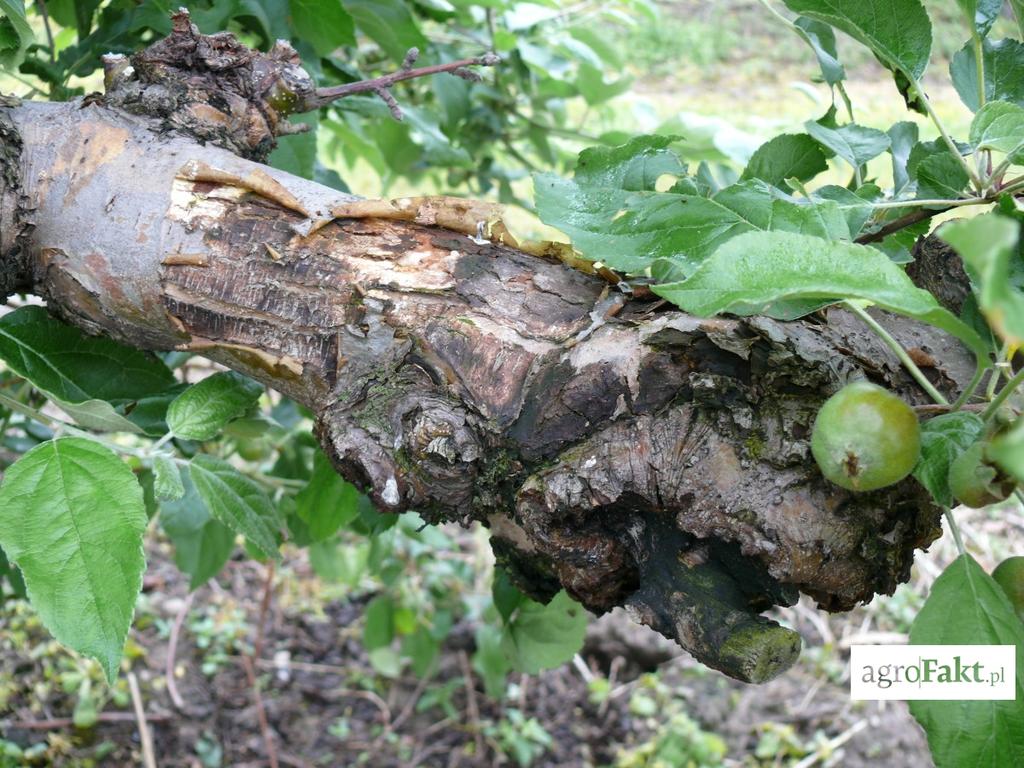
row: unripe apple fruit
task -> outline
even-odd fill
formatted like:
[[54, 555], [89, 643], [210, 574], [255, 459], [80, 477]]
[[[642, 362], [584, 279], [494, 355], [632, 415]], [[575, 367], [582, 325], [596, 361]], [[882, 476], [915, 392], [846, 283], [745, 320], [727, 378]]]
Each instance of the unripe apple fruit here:
[[920, 429], [917, 417], [912, 408], [890, 391], [869, 382], [861, 380], [848, 384], [826, 401], [820, 409], [813, 428], [811, 444], [812, 454], [825, 477], [843, 488], [856, 491], [870, 491], [896, 483], [910, 474], [920, 457]]

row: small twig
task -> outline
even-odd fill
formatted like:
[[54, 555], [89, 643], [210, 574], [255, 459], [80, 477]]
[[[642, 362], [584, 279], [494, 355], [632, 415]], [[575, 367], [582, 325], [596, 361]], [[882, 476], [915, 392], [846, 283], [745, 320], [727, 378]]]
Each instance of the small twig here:
[[261, 601], [252, 656], [255, 660], [262, 658], [262, 653], [264, 641], [264, 629], [269, 608], [273, 592], [273, 582], [275, 571], [275, 566], [272, 560], [267, 563], [263, 594]]
[[995, 397], [987, 406], [982, 415], [985, 420], [993, 418], [1007, 398], [1013, 394], [1024, 382], [1024, 368], [1015, 374]]
[[[0, 721], [0, 730], [58, 730], [74, 726], [73, 718], [51, 718], [53, 719], [22, 721]], [[135, 722], [137, 719], [135, 714], [131, 712], [102, 712], [97, 715], [97, 722], [104, 723], [118, 723]], [[172, 716], [168, 714], [147, 714], [147, 722], [163, 722], [171, 720]]]
[[899, 342], [895, 339], [876, 321], [863, 309], [851, 301], [844, 301], [841, 306], [859, 317], [899, 359], [903, 366], [925, 392], [937, 403], [941, 405], [948, 405], [948, 401], [944, 397], [926, 377]]
[[952, 533], [956, 546], [959, 555], [965, 555], [966, 552], [960, 532], [959, 528], [951, 511], [949, 508], [944, 508], [943, 513]]
[[594, 676], [579, 653], [573, 655], [572, 663], [574, 667], [583, 679], [588, 685], [594, 680]]
[[928, 416], [939, 415], [949, 413], [955, 410], [960, 410], [972, 412], [979, 412], [983, 411], [987, 404], [985, 403], [977, 403], [964, 405], [957, 409], [954, 404], [946, 404], [930, 403], [911, 406], [918, 416]]
[[401, 81], [443, 73], [447, 73], [471, 81], [480, 81], [480, 75], [467, 68], [475, 66], [496, 66], [501, 60], [495, 53], [487, 53], [482, 56], [458, 60], [453, 62], [417, 68], [411, 67], [420, 54], [417, 48], [410, 48], [401, 66], [397, 71], [376, 78], [325, 88], [318, 89], [310, 107], [314, 109], [328, 104], [337, 99], [360, 93], [374, 93], [385, 101], [395, 119], [402, 120], [402, 113], [400, 108], [389, 89]]
[[458, 657], [461, 670], [465, 680], [465, 686], [467, 693], [467, 711], [469, 715], [476, 746], [476, 757], [482, 761], [486, 748], [484, 741], [475, 688], [475, 684], [467, 653], [460, 650]]
[[[352, 669], [340, 666], [289, 660], [282, 663], [267, 659], [257, 658], [254, 663], [257, 667], [272, 670], [278, 670], [284, 667], [291, 670], [319, 673], [337, 674], [344, 676], [349, 675]], [[361, 698], [375, 705], [382, 712], [385, 728], [391, 723], [392, 713], [386, 702], [378, 695], [372, 691], [367, 691], [352, 689], [340, 688], [334, 689], [337, 695], [347, 697]], [[229, 657], [233, 660], [243, 664], [251, 657], [244, 655]]]
[[841, 650], [849, 650], [851, 646], [860, 644], [879, 645], [904, 645], [908, 643], [908, 636], [906, 633], [877, 631], [862, 631], [850, 635], [839, 640], [837, 647]]
[[145, 768], [157, 768], [154, 755], [152, 737], [148, 725], [137, 678], [134, 672], [129, 672], [127, 676], [133, 705], [135, 718], [137, 723], [141, 744], [143, 761]]
[[253, 691], [257, 713], [257, 719], [262, 738], [264, 742], [267, 758], [271, 768], [279, 768], [277, 755], [273, 737], [266, 714], [252, 658], [248, 655], [242, 655], [241, 659], [249, 684]]
[[603, 718], [608, 710], [611, 699], [611, 692], [615, 689], [618, 673], [622, 667], [626, 663], [624, 658], [620, 655], [616, 655], [611, 662], [607, 680], [608, 688], [608, 695], [605, 696], [600, 705], [597, 713], [599, 717]]
[[427, 685], [434, 676], [438, 666], [436, 660], [419, 680], [415, 688], [406, 703], [393, 722], [382, 732], [382, 736], [389, 731], [396, 731], [401, 725], [410, 715], [423, 693]]
[[920, 222], [925, 221], [941, 213], [951, 210], [952, 207], [945, 208], [923, 209], [913, 211], [886, 224], [876, 231], [859, 236], [854, 241], [859, 244], [867, 244], [883, 241], [887, 236]]
[[274, 562], [270, 560], [266, 566], [263, 593], [260, 604], [253, 650], [251, 654], [242, 654], [241, 659], [249, 684], [253, 691], [259, 728], [265, 747], [270, 768], [278, 768], [278, 758], [273, 738], [255, 671], [255, 665], [261, 658], [264, 640], [264, 628], [272, 594], [274, 573]]
[[48, 42], [49, 52], [49, 56], [52, 63], [56, 63], [56, 55], [54, 42], [49, 15], [45, 0], [37, 0], [37, 7], [43, 20], [43, 24]]
[[195, 592], [190, 592], [176, 615], [170, 631], [165, 671], [167, 689], [173, 705], [177, 710], [185, 714], [193, 714], [191, 710], [181, 696], [177, 688], [175, 676], [176, 653], [182, 627], [191, 607]]
[[793, 768], [809, 768], [818, 762], [832, 755], [836, 749], [844, 744], [868, 725], [867, 719], [859, 721], [846, 730], [823, 745], [814, 752], [795, 764]]

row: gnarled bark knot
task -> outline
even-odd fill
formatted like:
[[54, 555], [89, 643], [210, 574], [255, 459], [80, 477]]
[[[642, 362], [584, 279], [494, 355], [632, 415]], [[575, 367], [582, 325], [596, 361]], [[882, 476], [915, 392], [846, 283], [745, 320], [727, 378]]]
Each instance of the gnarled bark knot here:
[[[799, 652], [799, 636], [759, 615], [774, 605], [791, 605], [803, 591], [828, 610], [843, 610], [892, 589], [908, 576], [915, 550], [939, 534], [939, 511], [912, 479], [882, 491], [853, 495], [823, 481], [808, 454], [809, 433], [819, 404], [852, 377], [867, 375], [916, 402], [922, 397], [886, 348], [838, 309], [789, 324], [763, 318], [703, 319], [626, 298], [599, 279], [448, 227], [444, 200], [402, 220], [340, 216], [352, 198], [165, 131], [166, 126], [100, 102], [62, 104], [27, 103], [4, 110], [22, 136], [21, 177], [37, 223], [29, 238], [30, 282], [52, 311], [85, 329], [151, 349], [189, 349], [252, 376], [313, 409], [317, 435], [341, 474], [366, 491], [383, 511], [417, 510], [431, 521], [478, 521], [491, 529], [495, 553], [525, 591], [543, 600], [562, 587], [595, 613], [626, 604], [638, 620], [673, 638], [705, 663], [741, 680], [764, 681], [786, 669]], [[880, 317], [894, 335], [938, 361], [928, 372], [947, 394], [970, 377], [971, 362], [954, 341], [934, 331], [893, 317]]]

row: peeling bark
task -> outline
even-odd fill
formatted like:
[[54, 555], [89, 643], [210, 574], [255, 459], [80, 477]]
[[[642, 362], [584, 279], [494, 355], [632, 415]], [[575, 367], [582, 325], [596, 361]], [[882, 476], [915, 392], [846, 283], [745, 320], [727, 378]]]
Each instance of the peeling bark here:
[[[759, 614], [774, 605], [791, 605], [803, 591], [828, 610], [846, 610], [907, 579], [915, 551], [939, 535], [939, 511], [913, 479], [873, 493], [851, 494], [823, 480], [809, 455], [810, 428], [820, 403], [850, 379], [861, 375], [889, 386], [913, 403], [925, 399], [888, 350], [847, 313], [833, 309], [790, 324], [762, 318], [700, 319], [626, 297], [597, 277], [433, 223], [343, 216], [352, 198], [169, 132], [167, 124], [91, 99], [63, 104], [27, 103], [2, 109], [23, 138], [19, 190], [8, 181], [2, 202], [15, 193], [31, 210], [27, 268], [11, 278], [45, 297], [50, 310], [91, 333], [105, 333], [140, 348], [192, 350], [253, 377], [310, 407], [316, 416], [316, 435], [339, 471], [387, 511], [417, 510], [430, 521], [478, 521], [490, 528], [496, 555], [528, 593], [543, 600], [562, 587], [595, 613], [625, 604], [638, 620], [673, 638], [703, 662], [739, 679], [760, 683], [787, 669], [799, 653], [800, 637]], [[934, 363], [926, 372], [950, 396], [971, 376], [973, 363], [954, 341], [927, 327], [879, 314], [893, 335]]]

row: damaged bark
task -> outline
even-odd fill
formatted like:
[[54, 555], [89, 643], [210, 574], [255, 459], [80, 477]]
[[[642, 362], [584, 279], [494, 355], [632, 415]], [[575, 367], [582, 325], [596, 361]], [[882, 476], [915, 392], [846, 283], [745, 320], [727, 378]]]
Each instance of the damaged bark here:
[[[17, 221], [25, 259], [5, 259], [5, 287], [26, 286], [46, 299], [51, 311], [91, 333], [104, 333], [140, 348], [190, 350], [251, 376], [311, 408], [318, 438], [337, 468], [387, 512], [415, 509], [429, 521], [479, 522], [490, 528], [496, 556], [528, 594], [544, 600], [562, 587], [593, 612], [625, 604], [635, 618], [676, 641], [703, 662], [743, 681], [762, 682], [786, 670], [800, 652], [799, 635], [760, 615], [774, 605], [791, 605], [803, 591], [828, 610], [846, 610], [907, 579], [915, 552], [940, 534], [938, 507], [913, 479], [879, 491], [854, 495], [824, 481], [809, 455], [810, 429], [820, 404], [850, 379], [863, 375], [918, 403], [926, 399], [889, 350], [848, 314], [835, 309], [789, 324], [764, 318], [701, 319], [628, 297], [608, 282], [474, 233], [487, 211], [469, 200], [353, 205], [353, 198], [237, 156], [264, 152], [262, 126], [276, 125], [263, 108], [224, 110], [249, 126], [226, 141], [208, 131], [205, 147], [181, 132], [200, 110], [178, 89], [170, 112], [141, 114], [144, 98], [88, 98], [64, 104], [25, 103], [0, 109], [23, 143], [16, 177], [4, 175], [0, 223], [5, 255]], [[934, 364], [927, 371], [939, 390], [951, 396], [970, 378], [974, 363], [955, 341], [926, 326], [879, 314], [892, 334]], [[149, 88], [121, 70], [114, 91], [144, 93]]]

